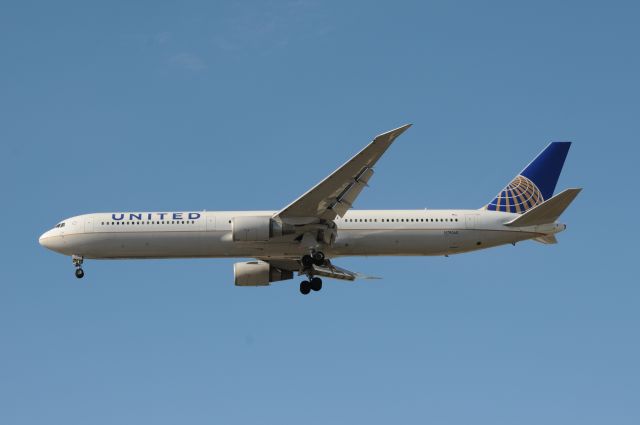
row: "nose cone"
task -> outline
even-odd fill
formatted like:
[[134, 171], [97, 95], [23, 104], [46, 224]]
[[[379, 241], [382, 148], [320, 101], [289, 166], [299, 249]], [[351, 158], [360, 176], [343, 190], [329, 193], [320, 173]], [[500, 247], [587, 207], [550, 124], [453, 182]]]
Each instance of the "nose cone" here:
[[39, 244], [44, 247], [49, 249], [49, 245], [51, 236], [51, 231], [48, 231], [44, 233], [39, 237]]
[[57, 234], [53, 230], [49, 230], [41, 235], [39, 238], [39, 242], [41, 246], [54, 251], [59, 251], [63, 246], [63, 237]]

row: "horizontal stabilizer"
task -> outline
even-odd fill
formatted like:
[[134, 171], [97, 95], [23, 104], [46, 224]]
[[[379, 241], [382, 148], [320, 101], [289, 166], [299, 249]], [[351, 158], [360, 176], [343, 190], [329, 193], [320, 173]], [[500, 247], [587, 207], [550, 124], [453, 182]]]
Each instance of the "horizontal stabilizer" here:
[[515, 219], [504, 225], [515, 227], [523, 227], [541, 225], [554, 223], [580, 192], [583, 189], [577, 188], [568, 189], [527, 211], [523, 214]]
[[555, 235], [551, 234], [552, 235], [547, 235], [536, 238], [534, 240], [540, 243], [547, 244], [555, 244], [559, 243]]

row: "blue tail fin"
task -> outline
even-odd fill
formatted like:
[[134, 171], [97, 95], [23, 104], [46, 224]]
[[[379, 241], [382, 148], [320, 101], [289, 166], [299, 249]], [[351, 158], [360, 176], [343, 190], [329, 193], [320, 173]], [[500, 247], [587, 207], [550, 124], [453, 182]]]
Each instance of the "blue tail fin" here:
[[522, 213], [552, 197], [570, 146], [572, 142], [552, 142], [518, 175], [501, 191], [497, 195], [485, 208], [494, 211]]

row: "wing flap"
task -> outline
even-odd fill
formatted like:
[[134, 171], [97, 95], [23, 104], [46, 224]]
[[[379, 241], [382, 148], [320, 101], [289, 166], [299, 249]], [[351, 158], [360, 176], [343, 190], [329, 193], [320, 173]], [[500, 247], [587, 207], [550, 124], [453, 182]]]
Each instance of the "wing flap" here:
[[351, 208], [357, 197], [364, 188], [368, 186], [368, 181], [374, 173], [372, 168], [365, 167], [362, 171], [344, 190], [335, 200], [328, 209], [332, 213], [327, 217], [322, 218], [334, 219], [335, 215], [342, 216]]
[[317, 266], [313, 265], [313, 273], [315, 276], [319, 276], [336, 279], [340, 280], [353, 281], [357, 278], [357, 273], [352, 272], [342, 268], [331, 265], [325, 266]]
[[[347, 281], [353, 281], [357, 279], [379, 279], [378, 277], [370, 276], [348, 270], [334, 265], [328, 260], [326, 265], [322, 266], [312, 265], [311, 274], [315, 276], [319, 276]], [[296, 272], [300, 275], [305, 274], [299, 261], [294, 259], [286, 258], [261, 258], [258, 260], [266, 262], [279, 269]]]

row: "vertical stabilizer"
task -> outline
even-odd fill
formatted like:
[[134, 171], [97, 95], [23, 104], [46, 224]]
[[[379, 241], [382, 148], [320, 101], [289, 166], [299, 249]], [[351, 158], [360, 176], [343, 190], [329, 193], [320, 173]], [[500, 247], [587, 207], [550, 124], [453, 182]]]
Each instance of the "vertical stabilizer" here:
[[571, 142], [552, 142], [501, 191], [495, 197], [485, 208], [489, 210], [506, 212], [523, 213], [552, 197], [570, 147]]

